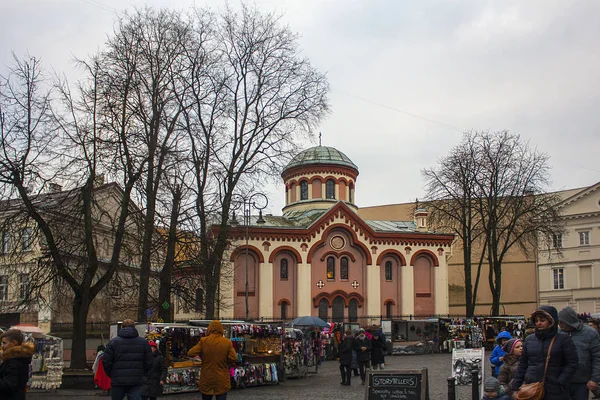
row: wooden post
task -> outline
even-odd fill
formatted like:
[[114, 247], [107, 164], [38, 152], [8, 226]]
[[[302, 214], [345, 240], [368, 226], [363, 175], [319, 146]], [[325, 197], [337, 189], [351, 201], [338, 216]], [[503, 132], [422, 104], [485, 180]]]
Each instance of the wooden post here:
[[447, 377], [448, 395], [448, 400], [456, 400], [456, 379], [453, 377], [449, 377], [448, 379]]
[[472, 400], [479, 400], [480, 398], [479, 385], [479, 373], [478, 369], [473, 369], [472, 372], [472, 378], [471, 376], [472, 384]]

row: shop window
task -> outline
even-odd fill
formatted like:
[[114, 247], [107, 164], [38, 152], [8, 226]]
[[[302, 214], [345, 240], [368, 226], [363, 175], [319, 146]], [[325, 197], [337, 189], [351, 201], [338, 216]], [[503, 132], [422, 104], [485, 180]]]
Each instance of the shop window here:
[[555, 290], [564, 289], [564, 269], [562, 268], [556, 268], [554, 269], [553, 270], [553, 287]]
[[335, 181], [332, 179], [328, 179], [326, 182], [326, 199], [335, 199]]
[[319, 303], [318, 312], [319, 318], [323, 319], [325, 321], [329, 320], [328, 319], [328, 303], [326, 299], [321, 299]]
[[308, 182], [306, 181], [302, 181], [300, 184], [300, 200], [308, 200]]
[[198, 312], [203, 312], [204, 310], [204, 291], [202, 288], [198, 288], [196, 291], [195, 304], [195, 311]]
[[281, 306], [281, 319], [286, 320], [288, 317], [288, 303], [286, 302], [282, 302], [280, 308]]
[[349, 268], [348, 259], [347, 257], [343, 257], [340, 261], [340, 279], [344, 280], [348, 280], [349, 278]]
[[286, 259], [282, 259], [280, 262], [280, 280], [288, 280], [288, 260]]
[[348, 313], [348, 317], [351, 323], [352, 322], [357, 322], [358, 318], [358, 304], [357, 300], [353, 299], [349, 301]]
[[386, 306], [386, 317], [387, 319], [391, 319], [392, 317], [392, 302], [390, 302], [388, 301], [385, 306]]
[[393, 280], [392, 269], [392, 262], [390, 261], [386, 261], [385, 266], [385, 277], [386, 281], [391, 281]]
[[335, 278], [335, 261], [334, 257], [328, 257], [327, 260], [327, 279], [330, 280], [334, 280]]

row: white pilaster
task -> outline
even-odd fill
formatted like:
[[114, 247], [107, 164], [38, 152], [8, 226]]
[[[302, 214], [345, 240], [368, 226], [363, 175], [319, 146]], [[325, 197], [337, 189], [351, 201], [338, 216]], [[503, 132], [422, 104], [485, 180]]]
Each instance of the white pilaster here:
[[368, 316], [376, 316], [381, 315], [381, 290], [380, 265], [366, 265], [367, 271], [367, 289], [365, 294], [366, 304], [367, 308], [366, 309]]
[[273, 317], [273, 264], [268, 262], [259, 264], [259, 284], [258, 288], [259, 302], [259, 313], [258, 317], [271, 318]]
[[435, 314], [440, 315], [449, 314], [449, 300], [448, 277], [448, 268], [445, 257], [439, 257], [439, 267], [433, 267], [434, 273], [434, 282], [435, 304]]
[[296, 316], [307, 316], [312, 314], [311, 276], [310, 265], [303, 263], [298, 264], [297, 285], [297, 293]]
[[414, 314], [414, 299], [415, 295], [414, 290], [414, 268], [412, 265], [409, 265], [401, 267], [402, 281], [402, 315], [406, 316]]

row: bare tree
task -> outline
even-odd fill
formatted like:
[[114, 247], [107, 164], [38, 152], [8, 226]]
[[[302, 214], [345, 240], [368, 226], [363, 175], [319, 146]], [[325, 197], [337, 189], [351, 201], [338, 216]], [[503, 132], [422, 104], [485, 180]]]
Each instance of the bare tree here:
[[308, 133], [328, 112], [327, 94], [329, 87], [325, 76], [314, 69], [308, 60], [299, 56], [297, 36], [281, 23], [275, 15], [262, 13], [243, 4], [239, 14], [230, 9], [217, 16], [205, 11], [196, 10], [196, 43], [188, 53], [189, 74], [185, 94], [180, 97], [184, 115], [184, 127], [192, 144], [191, 159], [195, 168], [196, 184], [196, 209], [201, 247], [200, 264], [206, 289], [206, 318], [214, 318], [218, 285], [221, 278], [223, 256], [228, 246], [228, 221], [234, 193], [248, 190], [245, 184], [251, 180], [256, 183], [265, 177], [279, 172], [282, 165], [297, 148], [297, 140]]
[[[496, 316], [500, 313], [502, 282], [502, 265], [509, 250], [518, 247], [522, 249], [536, 248], [546, 242], [546, 238], [562, 230], [557, 206], [560, 200], [557, 195], [544, 193], [549, 183], [548, 157], [522, 141], [519, 136], [502, 131], [493, 133], [485, 132], [472, 132], [465, 134], [462, 143], [451, 151], [450, 155], [440, 161], [436, 168], [427, 169], [423, 172], [427, 182], [428, 204], [432, 212], [433, 222], [439, 229], [452, 229], [463, 242], [463, 248], [466, 302], [468, 315], [473, 315], [476, 306], [477, 292], [483, 262], [487, 262], [489, 269], [488, 281], [493, 299], [491, 313]], [[474, 252], [476, 248], [481, 249], [478, 260], [474, 286], [472, 280]]]
[[[463, 252], [465, 292], [466, 316], [474, 316], [479, 283], [486, 246], [479, 246], [475, 245], [482, 239], [483, 230], [480, 219], [473, 205], [477, 200], [476, 176], [479, 168], [474, 154], [473, 139], [470, 135], [465, 135], [463, 142], [451, 150], [449, 155], [441, 159], [435, 167], [422, 170], [426, 185], [426, 206], [430, 214], [430, 224], [438, 230], [454, 232], [460, 240]], [[474, 247], [484, 249], [479, 256], [479, 262], [475, 264], [476, 270], [475, 278], [473, 281], [473, 258]]]

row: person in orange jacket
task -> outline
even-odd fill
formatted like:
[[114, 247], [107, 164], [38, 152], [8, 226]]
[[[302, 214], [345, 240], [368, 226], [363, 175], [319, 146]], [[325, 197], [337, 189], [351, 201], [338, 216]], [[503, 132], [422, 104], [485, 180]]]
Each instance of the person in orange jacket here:
[[223, 336], [224, 329], [220, 321], [215, 320], [210, 323], [205, 335], [195, 346], [188, 351], [188, 356], [192, 357], [199, 356], [202, 361], [202, 367], [198, 387], [202, 395], [202, 400], [212, 400], [214, 395], [217, 400], [226, 400], [227, 392], [231, 389], [229, 367], [234, 364], [238, 358], [231, 341]]

